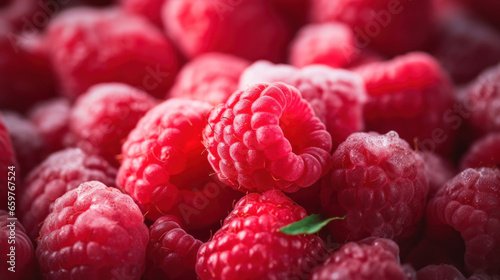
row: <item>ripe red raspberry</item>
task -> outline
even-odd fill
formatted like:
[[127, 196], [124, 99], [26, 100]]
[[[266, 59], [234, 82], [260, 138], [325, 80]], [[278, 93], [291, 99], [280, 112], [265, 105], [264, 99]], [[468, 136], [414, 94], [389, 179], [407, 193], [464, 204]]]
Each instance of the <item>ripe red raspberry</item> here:
[[171, 90], [167, 97], [177, 97], [186, 98], [203, 101], [215, 105], [225, 102], [234, 91], [238, 89], [238, 84], [241, 73], [251, 64], [246, 60], [235, 56], [219, 53], [207, 53], [199, 56], [190, 61], [181, 69]]
[[121, 146], [130, 132], [145, 113], [157, 104], [156, 100], [145, 92], [125, 84], [115, 83], [106, 83], [93, 86], [76, 100], [70, 115], [69, 125], [71, 133], [75, 136], [77, 142], [77, 146], [90, 153], [99, 155], [115, 166], [119, 166], [120, 162], [117, 157], [121, 152]]
[[352, 31], [347, 25], [340, 23], [325, 23], [321, 24], [315, 24], [307, 25], [301, 28], [292, 42], [290, 46], [289, 63], [299, 68], [313, 64], [323, 64], [335, 68], [341, 68], [346, 67], [355, 60], [359, 54], [359, 50], [354, 45], [354, 35]]
[[361, 49], [371, 45], [383, 52], [390, 54], [399, 54], [418, 49], [427, 41], [432, 25], [432, 7], [431, 0], [424, 0], [416, 2], [406, 1], [372, 0], [346, 0], [342, 1], [320, 0], [311, 0], [311, 7], [310, 16], [313, 22], [343, 22], [351, 27], [356, 37], [356, 46]]
[[344, 245], [337, 251], [332, 254], [325, 262], [314, 271], [310, 279], [313, 280], [332, 280], [339, 279], [362, 280], [376, 280], [380, 279], [395, 280], [416, 280], [415, 272], [411, 266], [401, 265], [399, 261], [399, 247], [395, 242], [389, 239], [377, 238], [367, 238], [357, 242], [351, 242]]
[[69, 191], [78, 187], [81, 183], [92, 180], [97, 180], [109, 186], [114, 185], [114, 181], [116, 176], [116, 169], [111, 166], [103, 159], [97, 156], [87, 154], [79, 149], [67, 149], [52, 154], [28, 175], [24, 183], [24, 188], [22, 194], [19, 199], [19, 209], [20, 217], [26, 229], [28, 234], [33, 240], [38, 237], [40, 226], [51, 210], [55, 200]]
[[321, 194], [322, 210], [328, 215], [334, 217], [347, 216], [344, 220], [330, 222], [329, 229], [335, 239], [339, 241], [352, 240], [359, 240], [365, 237], [374, 236], [399, 240], [412, 234], [423, 214], [425, 208], [428, 185], [422, 157], [411, 149], [408, 143], [398, 137], [396, 132], [392, 131], [384, 135], [380, 135], [376, 133], [355, 133], [348, 137], [346, 141], [339, 146], [332, 156], [333, 168], [331, 177], [325, 180]]
[[97, 181], [89, 181], [68, 192], [55, 201], [52, 211], [45, 220], [40, 232], [40, 238], [37, 243], [36, 256], [45, 279], [135, 279], [139, 280], [144, 270], [146, 246], [148, 242], [148, 228], [143, 222], [143, 216], [140, 210], [130, 197], [122, 193], [117, 189], [108, 187]]
[[124, 13], [116, 9], [74, 8], [63, 12], [50, 22], [47, 31], [47, 39], [52, 62], [58, 75], [63, 92], [66, 96], [74, 98], [86, 91], [91, 85], [107, 82], [121, 82], [140, 88], [157, 97], [162, 97], [172, 84], [178, 68], [179, 60], [171, 44], [157, 27], [140, 17]]
[[119, 0], [120, 5], [126, 12], [142, 16], [146, 18], [156, 25], [162, 28], [161, 10], [163, 6], [168, 0], [151, 0], [147, 1], [139, 0]]
[[[15, 152], [10, 139], [9, 133], [5, 127], [2, 118], [0, 114], [0, 170], [1, 174], [5, 174], [13, 178], [12, 174], [9, 174], [9, 171], [14, 172], [14, 175], [17, 173], [17, 177], [13, 176], [19, 178], [20, 173], [18, 169], [16, 169], [16, 159]], [[7, 209], [8, 205], [7, 195], [4, 195], [9, 191], [8, 184], [9, 180], [0, 180], [0, 192], [3, 194], [0, 197], [0, 209]], [[16, 185], [21, 182], [12, 181]]]
[[488, 168], [466, 169], [449, 181], [434, 197], [428, 204], [426, 216], [428, 236], [438, 240], [442, 239], [446, 240], [458, 231], [465, 243], [465, 264], [468, 271], [472, 272], [479, 269], [483, 269], [492, 274], [500, 272], [500, 234], [500, 225], [498, 217], [500, 217], [500, 170]]
[[208, 243], [203, 244], [198, 252], [198, 257], [196, 265], [196, 271], [201, 280], [216, 279], [306, 279], [311, 271], [310, 265], [316, 265], [324, 259], [326, 254], [322, 241], [318, 236], [304, 234], [292, 236], [279, 232], [280, 228], [302, 219], [306, 216], [305, 210], [297, 205], [278, 190], [271, 190], [262, 194], [251, 193], [242, 198], [235, 206], [232, 212], [226, 218], [222, 227]]
[[22, 116], [16, 113], [3, 111], [1, 112], [4, 124], [9, 133], [12, 145], [15, 151], [19, 169], [25, 174], [26, 174], [47, 156], [47, 148], [40, 133], [34, 125]]
[[368, 101], [364, 108], [364, 114], [367, 131], [376, 131], [382, 133], [394, 130], [405, 140], [412, 144], [417, 139], [420, 150], [435, 151], [441, 154], [450, 154], [454, 146], [455, 132], [446, 113], [453, 106], [454, 100], [453, 88], [448, 78], [437, 62], [430, 56], [423, 53], [410, 53], [385, 62], [368, 64], [357, 69], [365, 81], [368, 97]]
[[206, 122], [206, 115], [211, 107], [206, 103], [184, 99], [169, 99], [150, 110], [137, 124], [122, 147], [123, 160], [117, 176], [117, 184], [133, 197], [147, 217], [154, 220], [165, 214], [174, 214], [181, 218], [189, 229], [205, 227], [221, 219], [231, 207], [233, 200], [237, 197], [237, 193], [217, 180], [204, 152], [204, 148], [201, 142], [201, 134]]
[[443, 264], [441, 265], [429, 265], [417, 271], [417, 279], [420, 280], [468, 280], [457, 268], [452, 265]]
[[221, 104], [210, 111], [208, 118], [208, 123], [203, 133], [203, 142], [209, 153], [208, 160], [222, 182], [236, 189], [243, 191], [257, 191], [261, 192], [271, 189], [278, 189], [288, 192], [294, 192], [302, 188], [310, 186], [330, 170], [330, 152], [332, 148], [331, 138], [324, 125], [314, 114], [313, 109], [296, 88], [287, 85], [283, 83], [256, 84], [233, 94], [225, 104]]
[[468, 126], [464, 134], [470, 138], [476, 139], [490, 132], [500, 132], [500, 102], [500, 63], [494, 67], [487, 69], [470, 84], [459, 98], [462, 108], [463, 114], [461, 115], [466, 121]]
[[0, 19], [3, 20], [14, 27], [17, 30], [21, 31], [26, 32], [22, 27], [26, 28], [27, 24], [26, 22], [31, 23], [34, 18], [35, 14], [41, 10], [40, 3], [44, 6], [44, 2], [36, 2], [32, 0], [2, 0], [0, 3]]
[[[0, 209], [0, 244], [3, 244], [0, 248], [0, 253], [2, 257], [2, 261], [0, 263], [0, 278], [3, 279], [17, 280], [24, 279], [33, 279], [33, 275], [34, 269], [33, 265], [34, 255], [34, 250], [32, 242], [26, 234], [25, 230], [21, 223], [13, 216], [6, 211]], [[10, 250], [13, 246], [15, 250]]]
[[265, 0], [242, 0], [234, 1], [206, 0], [170, 0], [163, 6], [163, 22], [168, 35], [176, 42], [181, 50], [189, 59], [207, 52], [221, 52], [235, 55], [249, 60], [264, 59], [275, 61], [283, 60], [287, 46], [292, 34], [291, 27], [284, 17], [276, 12], [269, 2]]
[[500, 168], [500, 132], [495, 133], [491, 133], [473, 143], [469, 148], [469, 149], [463, 156], [460, 163], [460, 169], [464, 170], [468, 168], [487, 167], [495, 168]]
[[159, 218], [155, 222], [149, 229], [150, 238], [146, 254], [146, 271], [143, 278], [149, 280], [156, 280], [166, 279], [173, 280], [177, 279], [182, 280], [197, 279], [195, 270], [196, 258], [198, 250], [203, 243], [184, 231], [181, 220], [174, 216], [168, 215]]
[[481, 23], [462, 16], [455, 16], [441, 22], [438, 26], [431, 52], [450, 75], [454, 82], [458, 84], [463, 84], [468, 82], [473, 79], [485, 69], [499, 63], [500, 61], [500, 34], [493, 29]]
[[257, 83], [283, 82], [297, 88], [301, 93], [303, 98], [309, 102], [313, 109], [315, 114], [325, 125], [332, 138], [333, 150], [348, 137], [351, 133], [363, 130], [364, 126], [362, 113], [364, 104], [367, 98], [363, 82], [359, 77], [351, 72], [317, 65], [313, 66], [309, 66], [299, 69], [286, 65], [274, 65], [268, 62], [260, 61], [253, 64], [244, 71], [240, 79], [240, 89], [244, 89], [250, 85]]
[[429, 187], [428, 198], [433, 197], [436, 192], [449, 180], [455, 176], [457, 172], [451, 162], [447, 159], [442, 157], [437, 154], [423, 150], [420, 154], [424, 160], [425, 166], [425, 174], [428, 179], [429, 183]]
[[56, 151], [62, 149], [64, 146], [65, 140], [69, 132], [69, 119], [71, 106], [69, 101], [64, 98], [57, 98], [40, 103], [31, 109], [29, 113], [29, 119], [41, 134], [46, 145], [50, 151]]

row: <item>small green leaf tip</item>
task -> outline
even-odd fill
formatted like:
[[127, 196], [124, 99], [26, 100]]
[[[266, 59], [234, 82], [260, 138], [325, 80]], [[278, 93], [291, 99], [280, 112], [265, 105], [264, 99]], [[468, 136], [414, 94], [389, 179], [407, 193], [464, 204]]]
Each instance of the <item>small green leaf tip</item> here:
[[327, 219], [322, 219], [321, 216], [322, 215], [315, 214], [308, 216], [301, 220], [290, 224], [279, 229], [279, 231], [283, 233], [288, 235], [311, 234], [317, 233], [319, 231], [331, 221], [336, 220], [342, 220], [346, 218], [346, 216], [340, 217], [335, 217]]

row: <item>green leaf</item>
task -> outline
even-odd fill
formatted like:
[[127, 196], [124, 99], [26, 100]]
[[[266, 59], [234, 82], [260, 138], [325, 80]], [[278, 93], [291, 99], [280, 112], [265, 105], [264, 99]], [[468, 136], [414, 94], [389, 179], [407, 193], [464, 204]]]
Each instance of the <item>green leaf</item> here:
[[346, 216], [340, 217], [335, 217], [327, 219], [322, 219], [320, 215], [316, 214], [308, 216], [301, 220], [288, 225], [279, 229], [283, 233], [289, 235], [309, 234], [313, 234], [319, 231], [331, 221], [336, 220], [342, 220], [346, 218]]

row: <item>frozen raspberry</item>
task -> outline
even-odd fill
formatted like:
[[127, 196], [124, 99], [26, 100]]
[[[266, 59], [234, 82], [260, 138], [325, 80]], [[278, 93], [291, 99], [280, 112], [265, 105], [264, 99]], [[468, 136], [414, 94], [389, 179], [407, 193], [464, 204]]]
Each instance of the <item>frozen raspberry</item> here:
[[183, 280], [197, 279], [195, 271], [196, 258], [198, 250], [203, 243], [185, 232], [182, 227], [182, 222], [175, 216], [168, 215], [159, 218], [155, 222], [149, 229], [150, 237], [146, 255], [147, 259], [146, 270], [144, 278], [148, 280], [156, 280], [167, 279], [172, 280], [176, 279]]
[[399, 261], [399, 248], [397, 244], [391, 240], [380, 238], [369, 238], [356, 242], [351, 242], [344, 245], [339, 250], [335, 252], [320, 266], [314, 271], [310, 279], [313, 280], [334, 280], [339, 279], [362, 280], [377, 280], [381, 279], [394, 280], [416, 280], [415, 271], [409, 266], [401, 265]]
[[452, 179], [442, 188], [438, 192], [429, 203], [426, 214], [427, 228], [427, 236], [439, 240], [446, 240], [458, 231], [465, 243], [465, 264], [468, 271], [472, 272], [479, 269], [483, 269], [490, 273], [500, 273], [500, 267], [500, 227], [500, 170], [488, 168], [466, 169]]
[[291, 27], [284, 17], [277, 13], [267, 0], [246, 0], [232, 1], [210, 0], [170, 0], [163, 6], [163, 22], [168, 35], [176, 42], [181, 50], [189, 59], [207, 52], [221, 52], [235, 55], [249, 60], [264, 59], [275, 61], [283, 60], [285, 55], [287, 46], [292, 34]]
[[332, 148], [331, 136], [325, 129], [324, 125], [314, 114], [313, 109], [296, 88], [281, 83], [265, 84], [254, 84], [245, 90], [235, 92], [229, 99], [226, 104], [221, 104], [211, 110], [208, 119], [208, 123], [203, 133], [203, 142], [209, 153], [208, 159], [221, 181], [241, 191], [257, 191], [261, 192], [271, 189], [278, 189], [288, 192], [294, 192], [302, 188], [310, 186], [330, 170], [330, 152]]
[[97, 180], [107, 185], [114, 185], [114, 181], [116, 176], [116, 170], [103, 159], [97, 156], [87, 154], [79, 149], [66, 149], [53, 154], [44, 161], [28, 175], [24, 183], [24, 189], [19, 201], [19, 211], [21, 214], [21, 219], [26, 229], [29, 236], [33, 239], [37, 238], [39, 233], [39, 227], [51, 210], [53, 206], [54, 201], [69, 191], [78, 187], [81, 183], [92, 180]]
[[464, 170], [468, 168], [487, 167], [495, 168], [500, 168], [500, 132], [495, 133], [491, 133], [475, 142], [472, 145], [466, 153], [462, 158], [460, 164], [460, 169]]
[[233, 210], [225, 220], [223, 226], [214, 236], [210, 242], [203, 244], [198, 252], [196, 267], [197, 274], [202, 280], [213, 279], [306, 279], [313, 268], [327, 256], [321, 240], [318, 236], [304, 234], [292, 236], [279, 232], [280, 228], [302, 219], [306, 216], [305, 210], [297, 205], [278, 190], [271, 190], [262, 194], [252, 193], [245, 196], [236, 204]]
[[16, 113], [3, 111], [1, 112], [4, 124], [8, 131], [10, 136], [11, 142], [15, 152], [19, 166], [23, 173], [26, 174], [43, 160], [47, 155], [47, 149], [43, 138], [37, 128], [28, 120]]
[[201, 140], [201, 135], [206, 122], [206, 115], [211, 107], [206, 103], [185, 99], [177, 99], [173, 98], [161, 103], [149, 111], [138, 123], [136, 127], [129, 135], [122, 148], [123, 161], [117, 176], [117, 184], [133, 197], [147, 217], [154, 220], [165, 214], [173, 214], [182, 218], [188, 229], [201, 228], [220, 220], [231, 208], [232, 203], [239, 195], [231, 189], [218, 181], [207, 159], [207, 154]]
[[475, 139], [491, 132], [500, 132], [500, 64], [496, 65], [496, 66], [486, 70], [472, 82], [468, 88], [464, 91], [463, 95], [459, 97], [463, 117], [468, 124], [465, 134], [471, 138]]
[[[37, 102], [47, 99], [55, 95], [56, 91], [56, 84], [54, 74], [51, 68], [47, 54], [39, 48], [43, 48], [39, 37], [33, 37], [29, 43], [22, 39], [0, 21], [0, 109], [24, 111]], [[14, 2], [26, 2], [17, 0]]]
[[468, 82], [476, 77], [483, 70], [500, 62], [500, 34], [494, 30], [485, 25], [463, 16], [456, 16], [439, 23], [431, 52], [441, 64], [444, 69], [448, 72], [455, 83], [462, 84]]
[[[20, 178], [19, 176], [20, 174], [19, 169], [20, 168], [16, 169], [17, 164], [16, 160], [15, 151], [12, 145], [9, 134], [0, 115], [0, 170], [1, 174], [6, 174], [10, 177]], [[0, 191], [2, 194], [0, 197], [0, 209], [7, 209], [8, 206], [7, 195], [4, 195], [9, 191], [8, 184], [9, 180], [4, 179], [0, 181]], [[22, 182], [13, 181], [15, 185]], [[9, 171], [14, 173], [9, 175]], [[17, 172], [17, 176], [10, 176], [12, 175], [16, 175]]]
[[437, 154], [428, 151], [424, 151], [420, 153], [424, 160], [425, 166], [425, 174], [428, 179], [429, 183], [429, 187], [428, 198], [433, 197], [436, 192], [450, 179], [454, 177], [456, 173], [454, 166], [447, 159], [442, 157]]
[[37, 104], [29, 113], [29, 119], [41, 134], [46, 145], [51, 151], [56, 151], [62, 149], [64, 145], [66, 137], [69, 132], [69, 119], [71, 106], [69, 101], [64, 98], [58, 98]]
[[342, 1], [320, 0], [312, 0], [310, 16], [313, 22], [341, 22], [347, 24], [353, 31], [356, 38], [356, 47], [361, 49], [371, 46], [389, 54], [399, 54], [418, 49], [426, 43], [432, 26], [432, 7], [431, 0], [424, 0], [416, 2], [408, 1], [368, 0], [346, 0]]
[[[0, 248], [0, 253], [2, 257], [2, 262], [0, 262], [0, 278], [3, 279], [17, 280], [26, 279], [33, 279], [33, 270], [34, 250], [33, 245], [26, 233], [24, 228], [20, 222], [6, 211], [0, 209], [0, 244], [3, 244]], [[13, 246], [15, 250], [10, 250]]]
[[173, 82], [179, 63], [177, 55], [171, 44], [157, 27], [141, 17], [123, 13], [116, 9], [76, 8], [62, 12], [48, 25], [47, 36], [51, 58], [60, 81], [63, 93], [69, 97], [74, 98], [83, 93], [91, 86], [95, 84], [109, 82], [122, 82], [141, 89], [157, 97], [163, 97]]
[[467, 278], [455, 267], [451, 265], [445, 264], [440, 265], [430, 265], [423, 268], [417, 271], [417, 279], [420, 280], [466, 280]]
[[234, 91], [237, 90], [241, 73], [251, 64], [246, 60], [235, 56], [219, 53], [207, 53], [199, 56], [190, 61], [181, 69], [171, 90], [168, 96], [186, 98], [203, 101], [216, 105], [225, 102]]
[[325, 180], [321, 194], [322, 208], [327, 215], [334, 217], [340, 217], [347, 215], [345, 219], [334, 221], [329, 224], [330, 231], [335, 239], [340, 241], [351, 240], [359, 240], [365, 237], [374, 236], [399, 240], [412, 234], [424, 212], [428, 187], [423, 158], [418, 153], [414, 152], [406, 142], [398, 137], [396, 132], [392, 131], [384, 135], [380, 135], [376, 133], [355, 133], [348, 137], [346, 141], [339, 146], [332, 156], [333, 168], [331, 177]]
[[147, 1], [139, 0], [119, 0], [121, 7], [127, 12], [145, 17], [157, 26], [162, 27], [161, 10], [163, 6], [168, 0], [151, 0]]
[[120, 163], [117, 157], [121, 152], [121, 146], [127, 137], [129, 133], [146, 112], [156, 105], [156, 100], [146, 93], [140, 90], [125, 84], [113, 83], [106, 83], [93, 86], [76, 100], [70, 115], [69, 125], [71, 133], [75, 136], [77, 142], [77, 146], [90, 153], [99, 155], [115, 166], [119, 166]]
[[145, 268], [145, 254], [148, 241], [148, 228], [143, 222], [143, 216], [140, 210], [129, 196], [121, 193], [118, 189], [107, 187], [102, 183], [97, 181], [89, 181], [66, 193], [55, 202], [52, 211], [45, 220], [40, 232], [40, 238], [37, 243], [36, 254], [44, 279], [135, 279], [139, 280]]
[[450, 154], [454, 147], [455, 133], [446, 111], [451, 111], [454, 101], [453, 88], [448, 78], [437, 62], [430, 56], [423, 53], [410, 53], [386, 62], [374, 63], [358, 68], [357, 72], [362, 76], [365, 82], [368, 95], [368, 101], [364, 108], [364, 114], [367, 131], [376, 131], [382, 133], [394, 130], [404, 139], [410, 143], [417, 141], [420, 150], [435, 151], [441, 154]]
[[253, 84], [258, 83], [284, 82], [297, 88], [301, 93], [303, 98], [308, 101], [313, 108], [315, 114], [326, 126], [326, 128], [332, 137], [332, 141], [334, 149], [348, 137], [351, 133], [363, 130], [364, 126], [362, 111], [367, 98], [363, 82], [359, 77], [351, 72], [317, 65], [313, 66], [309, 66], [299, 69], [286, 65], [275, 65], [268, 62], [260, 61], [253, 64], [244, 71], [240, 79], [240, 89], [244, 89]]
[[341, 68], [345, 67], [355, 60], [359, 54], [359, 50], [355, 48], [354, 41], [354, 36], [352, 31], [347, 25], [340, 23], [325, 23], [321, 24], [313, 24], [304, 26], [298, 33], [292, 42], [290, 48], [289, 60], [291, 64], [299, 68], [307, 65], [316, 64], [323, 64], [335, 68]]

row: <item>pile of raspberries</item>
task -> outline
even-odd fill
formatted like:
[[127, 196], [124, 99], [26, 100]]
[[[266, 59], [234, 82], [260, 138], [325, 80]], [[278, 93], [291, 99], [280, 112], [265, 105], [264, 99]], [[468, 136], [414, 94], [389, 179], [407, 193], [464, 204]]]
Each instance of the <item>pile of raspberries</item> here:
[[377, 280], [500, 280], [500, 2], [496, 0], [38, 0], [0, 0], [0, 280], [25, 280]]

